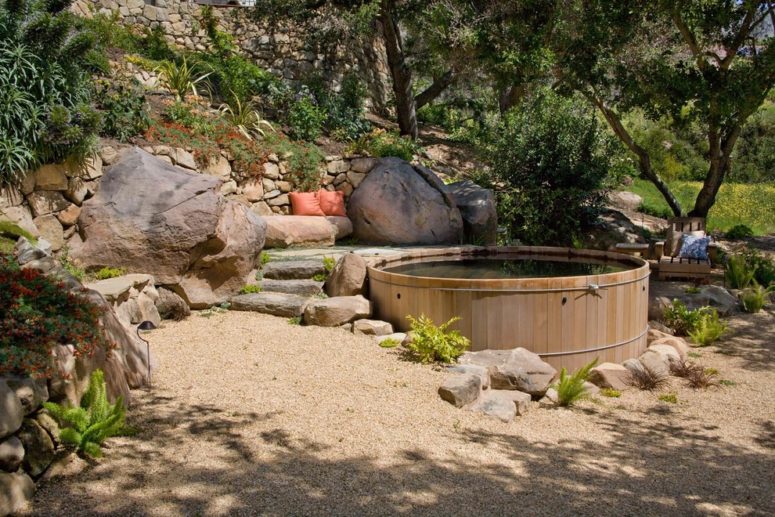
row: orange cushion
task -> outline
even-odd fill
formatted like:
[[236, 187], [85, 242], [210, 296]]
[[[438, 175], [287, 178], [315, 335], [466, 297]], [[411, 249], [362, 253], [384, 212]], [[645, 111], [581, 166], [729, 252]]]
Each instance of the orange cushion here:
[[320, 216], [324, 216], [326, 215], [321, 208], [320, 200], [316, 192], [309, 192], [297, 193], [293, 192], [289, 194], [293, 215]]
[[346, 217], [346, 213], [344, 199], [345, 199], [344, 192], [338, 191], [334, 191], [320, 190], [318, 193], [320, 206], [326, 216], [337, 216]]

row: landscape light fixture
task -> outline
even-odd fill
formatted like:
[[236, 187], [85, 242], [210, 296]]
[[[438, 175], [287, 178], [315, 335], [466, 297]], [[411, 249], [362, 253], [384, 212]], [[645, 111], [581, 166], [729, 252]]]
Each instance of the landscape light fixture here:
[[151, 371], [150, 350], [150, 346], [149, 341], [145, 339], [140, 335], [140, 331], [148, 331], [156, 329], [156, 325], [152, 322], [147, 320], [140, 323], [137, 327], [136, 331], [138, 338], [146, 343], [147, 352], [148, 370], [148, 383], [149, 389], [151, 386]]

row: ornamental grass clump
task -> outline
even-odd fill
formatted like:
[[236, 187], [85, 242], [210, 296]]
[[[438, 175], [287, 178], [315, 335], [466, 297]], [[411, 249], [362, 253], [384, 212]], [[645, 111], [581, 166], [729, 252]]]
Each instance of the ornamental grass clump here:
[[443, 324], [436, 326], [432, 320], [425, 315], [415, 318], [410, 315], [406, 317], [410, 322], [413, 335], [411, 342], [406, 346], [416, 360], [422, 363], [430, 363], [436, 361], [447, 363], [455, 362], [470, 346], [470, 341], [456, 330], [447, 330], [451, 325], [461, 318], [455, 317]]
[[95, 370], [91, 376], [88, 390], [82, 397], [80, 407], [71, 407], [45, 401], [44, 406], [62, 425], [60, 436], [61, 442], [74, 446], [77, 451], [93, 457], [98, 457], [102, 456], [101, 444], [109, 437], [125, 435], [130, 432], [125, 423], [125, 410], [122, 397], [119, 397], [113, 405], [108, 402], [104, 377], [102, 370]]
[[775, 291], [775, 286], [773, 286], [766, 288], [754, 282], [752, 286], [745, 289], [739, 295], [742, 308], [749, 313], [758, 313], [766, 306], [771, 292]]
[[652, 391], [660, 389], [669, 383], [669, 378], [667, 375], [655, 374], [645, 368], [636, 368], [631, 370], [630, 369], [629, 384], [641, 390]]
[[99, 320], [102, 310], [81, 295], [71, 292], [57, 279], [48, 277], [33, 269], [22, 270], [15, 261], [7, 257], [0, 257], [0, 376], [7, 375], [30, 376], [36, 378], [51, 378], [57, 375], [51, 360], [53, 348], [58, 345], [73, 345], [76, 357], [91, 357], [99, 349], [109, 351], [116, 346], [108, 341], [102, 331]]
[[595, 367], [598, 361], [596, 358], [569, 376], [566, 368], [562, 368], [559, 380], [555, 386], [557, 393], [558, 405], [565, 407], [571, 406], [589, 396], [585, 390], [584, 385], [591, 369]]

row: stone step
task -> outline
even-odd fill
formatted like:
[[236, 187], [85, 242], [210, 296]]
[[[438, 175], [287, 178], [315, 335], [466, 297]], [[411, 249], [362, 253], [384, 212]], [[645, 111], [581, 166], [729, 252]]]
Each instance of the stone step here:
[[315, 296], [322, 293], [324, 282], [319, 282], [312, 280], [287, 280], [263, 279], [260, 284], [263, 292], [271, 292], [291, 294], [308, 297]]
[[257, 312], [282, 317], [298, 317], [302, 315], [308, 302], [308, 298], [292, 294], [272, 292], [262, 292], [260, 293], [247, 294], [235, 296], [231, 300], [230, 310]]
[[302, 279], [310, 279], [319, 274], [325, 274], [325, 269], [322, 261], [304, 260], [292, 261], [270, 262], [263, 267], [263, 277], [269, 279], [285, 280]]

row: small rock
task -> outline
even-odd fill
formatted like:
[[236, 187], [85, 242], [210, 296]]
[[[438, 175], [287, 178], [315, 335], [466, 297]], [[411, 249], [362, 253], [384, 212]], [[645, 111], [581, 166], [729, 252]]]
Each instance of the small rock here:
[[35, 187], [37, 190], [50, 191], [65, 191], [68, 187], [68, 181], [66, 171], [66, 166], [62, 164], [47, 164], [42, 166], [35, 171]]
[[25, 419], [17, 436], [18, 436], [24, 446], [25, 452], [25, 456], [23, 461], [24, 469], [34, 478], [42, 474], [51, 463], [53, 461], [55, 449], [53, 441], [46, 431], [34, 420], [30, 419]]
[[481, 391], [481, 380], [480, 376], [473, 374], [463, 374], [459, 375], [448, 376], [438, 390], [440, 397], [444, 400], [458, 407], [462, 407], [473, 402], [478, 398]]
[[[495, 390], [490, 390], [483, 393], [481, 397], [470, 406], [470, 410], [478, 412], [497, 418], [506, 423], [512, 422], [517, 413], [517, 404], [520, 402], [516, 402], [508, 395], [509, 391]], [[529, 398], [531, 397], [524, 393], [511, 391], [511, 393], [520, 393]]]
[[656, 320], [652, 320], [648, 322], [649, 330], [650, 328], [649, 335], [651, 339], [651, 331], [659, 332], [662, 337], [670, 335], [674, 335], [674, 331], [662, 323]]
[[666, 376], [670, 374], [670, 369], [669, 356], [652, 349], [647, 349], [638, 359], [645, 369], [653, 375], [655, 376], [662, 377]]
[[59, 425], [55, 419], [45, 411], [41, 411], [35, 416], [35, 420], [48, 434], [56, 446], [60, 443], [60, 434], [61, 430]]
[[631, 375], [626, 367], [613, 363], [603, 363], [591, 369], [587, 379], [592, 383], [601, 388], [610, 388], [618, 390], [626, 389], [630, 384]]
[[645, 371], [643, 364], [639, 360], [634, 358], [626, 359], [622, 364], [630, 373], [632, 375], [636, 374], [640, 372]]
[[81, 208], [75, 204], [71, 204], [68, 208], [58, 213], [56, 216], [59, 221], [63, 226], [67, 227], [75, 225], [81, 212]]
[[299, 295], [299, 296], [310, 297], [318, 295], [323, 292], [323, 282], [302, 279], [288, 280], [262, 279], [260, 286], [264, 292], [274, 292]]
[[653, 350], [658, 352], [667, 358], [668, 364], [678, 363], [682, 360], [681, 356], [677, 349], [671, 345], [658, 343], [655, 342], [648, 346], [648, 350]]
[[59, 251], [64, 245], [64, 228], [55, 215], [50, 214], [36, 217], [33, 221], [39, 231], [41, 236], [49, 242], [53, 251]]
[[471, 374], [478, 375], [481, 379], [482, 389], [490, 389], [490, 376], [487, 368], [478, 365], [470, 364], [455, 364], [446, 368], [450, 372], [464, 374]]
[[391, 324], [385, 321], [366, 319], [361, 319], [353, 322], [353, 332], [369, 335], [378, 336], [383, 336], [393, 334], [393, 328]]
[[192, 154], [185, 150], [181, 148], [176, 148], [174, 154], [173, 158], [176, 165], [189, 169], [193, 170], [197, 170], [197, 165], [195, 160]]
[[15, 436], [11, 436], [0, 443], [0, 469], [7, 472], [12, 472], [16, 471], [23, 461], [25, 452], [21, 441]]
[[306, 324], [330, 327], [334, 327], [358, 319], [365, 318], [371, 315], [371, 304], [364, 296], [359, 296], [334, 297], [326, 299], [316, 299], [311, 301], [306, 307], [304, 311], [304, 320]]
[[31, 378], [11, 377], [6, 379], [6, 383], [9, 388], [13, 390], [22, 405], [25, 415], [29, 415], [38, 409], [44, 402], [48, 400], [48, 392], [46, 380], [36, 380]]
[[599, 387], [594, 384], [590, 382], [584, 382], [583, 387], [584, 392], [588, 395], [591, 396], [597, 395], [600, 391]]
[[15, 433], [21, 426], [24, 418], [24, 409], [14, 390], [9, 387], [4, 379], [0, 379], [0, 439]]
[[674, 336], [666, 336], [668, 337], [661, 338], [651, 342], [649, 347], [657, 345], [672, 347], [679, 356], [681, 360], [686, 361], [690, 347], [686, 341], [682, 338]]
[[172, 291], [164, 288], [158, 288], [159, 299], [156, 302], [156, 307], [161, 318], [179, 321], [190, 315], [191, 311], [187, 303], [178, 295]]
[[14, 247], [14, 254], [18, 263], [24, 265], [30, 262], [51, 257], [51, 246], [44, 240], [38, 240], [38, 246], [34, 245], [24, 237], [20, 237], [17, 241]]
[[61, 211], [67, 208], [70, 204], [64, 197], [62, 192], [56, 191], [35, 191], [27, 196], [27, 200], [34, 216], [37, 217]]
[[376, 340], [378, 344], [386, 340], [391, 339], [398, 342], [399, 346], [404, 344], [406, 340], [407, 336], [405, 333], [398, 332], [392, 334], [380, 336], [376, 336]]
[[545, 405], [554, 405], [558, 404], [559, 400], [559, 395], [555, 388], [549, 388], [539, 402]]
[[672, 305], [672, 301], [668, 297], [662, 296], [657, 296], [649, 299], [648, 312], [648, 319], [658, 321], [663, 319], [664, 315], [665, 309]]
[[117, 150], [111, 146], [105, 146], [100, 149], [99, 153], [101, 160], [102, 158], [103, 165], [110, 165], [117, 161], [119, 155]]
[[264, 266], [263, 271], [264, 278], [281, 280], [296, 279], [309, 279], [319, 274], [325, 274], [325, 270], [322, 261], [304, 260], [302, 261], [286, 261], [270, 262]]
[[228, 160], [224, 157], [219, 155], [215, 160], [210, 160], [207, 166], [201, 171], [205, 174], [217, 177], [228, 183], [231, 178], [232, 170]]

